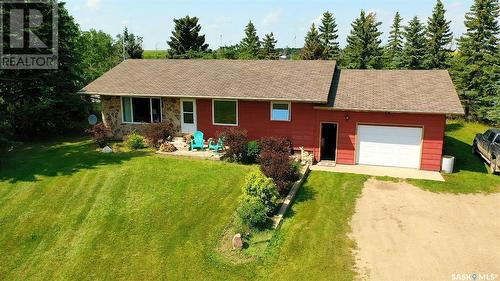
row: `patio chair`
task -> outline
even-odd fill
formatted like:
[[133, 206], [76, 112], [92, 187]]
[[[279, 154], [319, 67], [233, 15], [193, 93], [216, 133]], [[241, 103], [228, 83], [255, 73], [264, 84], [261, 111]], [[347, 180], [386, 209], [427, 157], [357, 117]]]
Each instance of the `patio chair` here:
[[218, 153], [219, 151], [224, 149], [224, 145], [223, 147], [224, 142], [222, 138], [219, 138], [216, 143], [214, 140], [211, 140], [210, 139], [208, 147], [210, 149], [208, 150], [213, 149], [215, 153]]
[[191, 150], [198, 149], [204, 149], [204, 146], [205, 140], [203, 139], [204, 135], [201, 131], [196, 131], [193, 135], [193, 137], [191, 141]]

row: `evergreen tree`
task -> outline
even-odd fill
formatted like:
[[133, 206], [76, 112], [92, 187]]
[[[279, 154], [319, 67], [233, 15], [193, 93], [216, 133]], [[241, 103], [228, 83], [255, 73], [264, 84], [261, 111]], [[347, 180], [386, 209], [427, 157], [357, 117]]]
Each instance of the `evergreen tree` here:
[[425, 29], [423, 25], [416, 16], [409, 22], [408, 26], [405, 26], [403, 34], [405, 39], [402, 56], [402, 67], [410, 69], [422, 69], [424, 62], [424, 58], [426, 54], [426, 50]]
[[323, 46], [320, 39], [318, 31], [314, 23], [313, 23], [308, 33], [306, 34], [304, 46], [302, 50], [301, 51], [301, 58], [305, 60], [317, 60], [322, 58], [323, 54]]
[[275, 49], [275, 45], [277, 41], [274, 37], [273, 33], [272, 32], [270, 33], [265, 35], [263, 42], [262, 51], [263, 57], [266, 59], [275, 60], [279, 58], [279, 54], [277, 50]]
[[390, 32], [388, 43], [385, 49], [384, 57], [384, 61], [387, 68], [400, 68], [402, 61], [403, 37], [401, 28], [401, 23], [402, 19], [399, 13], [400, 12], [396, 12]]
[[[83, 77], [82, 52], [79, 29], [73, 18], [69, 14], [63, 3], [52, 0], [48, 2], [58, 4], [58, 41], [56, 42], [58, 50], [58, 69], [36, 69], [22, 70], [0, 69], [0, 137], [11, 136], [18, 138], [30, 139], [35, 135], [52, 136], [63, 133], [69, 130], [77, 130], [81, 128], [82, 122], [88, 116], [90, 105], [86, 99], [75, 93], [84, 86], [86, 81]], [[53, 30], [51, 21], [42, 21], [41, 25], [36, 27], [37, 35], [43, 42], [50, 42]], [[39, 10], [43, 18], [52, 18], [52, 5], [41, 5]], [[0, 11], [6, 19], [11, 8], [20, 8], [10, 3], [4, 3]], [[8, 35], [10, 28], [6, 20], [0, 33]]]
[[486, 120], [493, 122], [500, 123], [500, 119], [498, 115], [500, 88], [500, 50], [498, 37], [500, 30], [498, 19], [500, 12], [499, 0], [475, 0], [470, 10], [465, 17], [466, 33], [458, 40], [459, 51], [454, 59], [452, 69], [453, 77], [459, 89], [459, 93], [463, 102], [465, 107], [466, 115], [475, 118]]
[[320, 34], [319, 34], [322, 46], [323, 46], [323, 54], [322, 59], [339, 59], [340, 53], [339, 43], [338, 42], [337, 25], [333, 14], [328, 11], [323, 14], [320, 27], [319, 28]]
[[196, 17], [191, 17], [188, 15], [183, 18], [174, 19], [175, 27], [171, 37], [170, 36], [170, 41], [167, 42], [170, 48], [169, 51], [169, 56], [174, 57], [186, 57], [187, 53], [192, 53], [205, 52], [208, 48], [208, 44], [205, 43], [205, 35], [200, 35], [201, 27], [198, 23], [199, 19]]
[[122, 36], [121, 34], [117, 36], [121, 49], [124, 46], [120, 44], [125, 44], [124, 51], [125, 49], [125, 58], [128, 59], [141, 59], [143, 54], [143, 50], [142, 45], [143, 40], [141, 36], [136, 36], [132, 33], [129, 33], [127, 27], [125, 27], [124, 31]]
[[382, 52], [380, 36], [383, 33], [377, 30], [381, 23], [376, 21], [376, 17], [374, 13], [369, 13], [367, 16], [364, 11], [361, 11], [360, 16], [351, 24], [352, 28], [350, 34], [347, 38], [347, 45], [345, 49], [344, 61], [344, 65], [348, 68], [364, 69], [369, 68], [378, 68], [382, 67]]
[[432, 69], [441, 69], [446, 68], [449, 64], [450, 50], [446, 47], [450, 45], [453, 39], [450, 29], [450, 21], [446, 21], [445, 16], [445, 11], [444, 6], [441, 0], [437, 0], [436, 4], [433, 11], [432, 16], [428, 18], [426, 33], [427, 43], [427, 54], [425, 62], [425, 67]]
[[240, 43], [240, 49], [241, 47], [240, 54], [240, 58], [250, 59], [254, 59], [258, 58], [261, 44], [254, 25], [251, 20], [245, 27], [245, 36]]

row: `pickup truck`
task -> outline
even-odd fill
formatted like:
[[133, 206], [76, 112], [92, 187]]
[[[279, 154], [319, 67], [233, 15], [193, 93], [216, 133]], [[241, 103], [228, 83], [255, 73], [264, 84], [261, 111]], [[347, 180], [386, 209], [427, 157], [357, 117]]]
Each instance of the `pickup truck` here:
[[500, 172], [500, 129], [493, 129], [495, 128], [487, 130], [484, 134], [477, 134], [473, 142], [472, 147], [472, 151], [474, 154], [476, 153], [483, 157], [490, 165], [490, 173]]

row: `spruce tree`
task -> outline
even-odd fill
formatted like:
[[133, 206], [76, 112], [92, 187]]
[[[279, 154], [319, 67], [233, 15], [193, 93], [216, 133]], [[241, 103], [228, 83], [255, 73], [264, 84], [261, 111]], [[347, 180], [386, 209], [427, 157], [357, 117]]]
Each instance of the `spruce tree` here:
[[305, 60], [317, 60], [322, 58], [323, 54], [323, 46], [320, 39], [318, 31], [314, 23], [313, 23], [308, 33], [306, 34], [304, 46], [302, 50], [301, 51], [301, 58]]
[[275, 60], [279, 58], [279, 54], [277, 50], [275, 48], [277, 41], [274, 37], [274, 35], [271, 31], [271, 33], [265, 35], [262, 46], [262, 53], [264, 58], [266, 59]]
[[367, 16], [364, 11], [361, 11], [360, 16], [351, 24], [352, 28], [350, 34], [347, 38], [347, 45], [345, 49], [344, 62], [345, 67], [350, 68], [362, 69], [373, 68], [382, 68], [382, 52], [380, 36], [383, 33], [378, 30], [378, 27], [382, 23], [376, 21], [376, 17], [374, 13], [369, 13]]
[[499, 37], [500, 30], [498, 19], [500, 12], [499, 0], [475, 0], [470, 10], [465, 17], [465, 21], [466, 31], [458, 42], [459, 50], [454, 60], [452, 69], [453, 77], [459, 89], [459, 93], [465, 106], [466, 115], [475, 118], [500, 123], [500, 119], [498, 115], [498, 104], [500, 92], [500, 56]]
[[447, 68], [449, 64], [450, 54], [448, 47], [451, 43], [453, 39], [450, 29], [450, 21], [445, 20], [445, 11], [444, 6], [441, 0], [437, 0], [437, 1], [432, 14], [428, 19], [426, 32], [427, 44], [427, 53], [425, 63], [425, 67], [432, 69], [440, 69]]
[[339, 59], [340, 51], [339, 44], [337, 40], [338, 38], [337, 29], [337, 25], [333, 14], [328, 11], [322, 14], [323, 16], [319, 27], [320, 35], [319, 33], [320, 38], [323, 48], [323, 54], [322, 59]]
[[254, 59], [258, 57], [260, 49], [261, 44], [254, 25], [251, 20], [245, 27], [245, 36], [240, 43], [240, 49], [241, 47], [240, 54], [240, 58], [250, 59]]
[[387, 46], [386, 45], [384, 57], [385, 66], [392, 69], [400, 67], [402, 62], [403, 36], [402, 34], [401, 25], [402, 19], [399, 13], [400, 12], [396, 12], [391, 28]]
[[403, 48], [402, 61], [402, 67], [410, 69], [422, 69], [424, 64], [424, 60], [426, 53], [425, 28], [416, 15], [404, 29], [403, 35], [405, 39]]
[[205, 35], [199, 35], [201, 28], [200, 24], [198, 24], [199, 18], [187, 16], [179, 19], [174, 19], [175, 26], [175, 30], [173, 31], [169, 41], [167, 42], [170, 47], [169, 54], [174, 57], [184, 56], [188, 53], [192, 53], [203, 52], [208, 49], [208, 44], [205, 43]]

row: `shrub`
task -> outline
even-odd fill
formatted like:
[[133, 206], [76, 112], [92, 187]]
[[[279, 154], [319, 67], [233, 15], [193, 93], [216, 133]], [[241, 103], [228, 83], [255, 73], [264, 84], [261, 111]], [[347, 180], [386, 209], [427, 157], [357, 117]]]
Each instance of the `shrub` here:
[[272, 179], [276, 185], [280, 194], [283, 195], [287, 193], [289, 187], [289, 183], [296, 180], [298, 176], [295, 170], [287, 153], [271, 151], [263, 151], [260, 153], [259, 160], [261, 169], [264, 175]]
[[163, 122], [161, 123], [153, 123], [149, 124], [145, 127], [143, 131], [143, 135], [147, 141], [150, 146], [158, 149], [162, 143], [166, 140], [170, 139], [173, 135], [173, 126], [169, 123]]
[[258, 142], [256, 141], [251, 141], [247, 143], [246, 162], [249, 163], [256, 163], [258, 156], [260, 152], [260, 146]]
[[106, 146], [107, 145], [108, 137], [111, 133], [110, 129], [106, 127], [103, 123], [97, 123], [90, 128], [86, 130], [97, 145], [102, 148]]
[[143, 137], [135, 132], [134, 132], [127, 136], [126, 143], [127, 147], [134, 150], [144, 148], [145, 146], [145, 141]]
[[276, 207], [279, 196], [277, 188], [274, 182], [259, 171], [248, 174], [246, 178], [243, 188], [243, 197], [253, 197], [258, 199], [265, 205], [268, 210], [268, 213], [273, 211]]
[[246, 159], [247, 145], [247, 131], [237, 128], [229, 128], [220, 133], [218, 137], [224, 139], [224, 145], [230, 147], [226, 151], [224, 157], [231, 161], [241, 162]]
[[267, 208], [261, 201], [256, 198], [251, 197], [247, 197], [240, 201], [240, 205], [237, 210], [237, 213], [242, 222], [249, 227], [253, 227], [260, 228], [265, 226], [268, 218], [267, 215]]
[[292, 150], [292, 144], [290, 140], [286, 138], [266, 137], [265, 137], [260, 140], [260, 143], [261, 151], [274, 152], [282, 153], [291, 154]]

